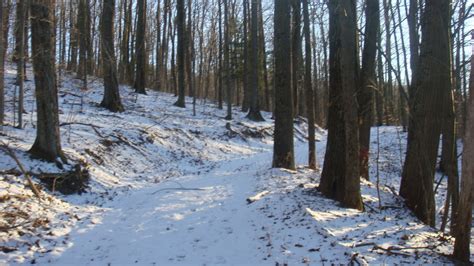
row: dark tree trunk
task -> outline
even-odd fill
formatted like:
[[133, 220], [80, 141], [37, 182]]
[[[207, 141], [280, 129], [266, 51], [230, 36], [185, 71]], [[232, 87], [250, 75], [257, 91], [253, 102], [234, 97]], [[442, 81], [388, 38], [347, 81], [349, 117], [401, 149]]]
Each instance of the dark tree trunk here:
[[294, 116], [301, 115], [298, 113], [299, 99], [299, 76], [300, 78], [299, 71], [300, 68], [299, 63], [299, 57], [301, 49], [300, 27], [301, 17], [301, 0], [292, 0], [291, 4], [293, 9], [292, 18], [292, 31], [291, 54], [291, 64], [292, 72], [291, 76], [292, 80], [293, 104]]
[[219, 33], [218, 54], [219, 54], [218, 61], [219, 68], [218, 69], [218, 86], [217, 91], [218, 109], [223, 109], [223, 57], [222, 59], [223, 52], [222, 21], [222, 8], [221, 1], [225, 1], [226, 0], [222, 0], [217, 4], [219, 5], [218, 10], [218, 21], [219, 19], [218, 26]]
[[[249, 70], [248, 70], [250, 62], [248, 50], [249, 46], [248, 29], [248, 0], [243, 0], [243, 58], [243, 91], [242, 112], [248, 112], [250, 103], [249, 80]], [[251, 48], [254, 49], [254, 47]]]
[[31, 0], [32, 49], [32, 53], [37, 103], [37, 132], [35, 141], [30, 151], [33, 156], [50, 161], [57, 161], [58, 157], [65, 159], [61, 149], [59, 125], [58, 102], [55, 65], [53, 52], [54, 42], [54, 30], [53, 26], [54, 6], [55, 0]]
[[413, 85], [416, 91], [413, 95], [412, 109], [408, 140], [407, 153], [402, 176], [400, 194], [406, 201], [407, 205], [421, 221], [431, 226], [435, 226], [435, 207], [433, 185], [439, 142], [443, 121], [443, 91], [451, 87], [450, 38], [449, 34], [450, 20], [450, 12], [449, 1], [441, 0], [432, 0], [426, 2], [424, 14], [422, 20], [422, 38], [418, 68]]
[[138, 0], [137, 5], [137, 12], [136, 41], [135, 48], [136, 60], [135, 79], [134, 83], [135, 93], [146, 94], [145, 88], [146, 86], [147, 56], [146, 45], [145, 39], [146, 29], [146, 0]]
[[77, 71], [77, 45], [78, 47], [77, 38], [77, 34], [78, 36], [76, 25], [77, 25], [76, 20], [77, 19], [75, 15], [74, 9], [74, 5], [73, 1], [69, 1], [69, 9], [70, 7], [69, 14], [69, 59], [67, 69], [70, 71]]
[[227, 110], [227, 114], [225, 118], [227, 120], [232, 120], [232, 84], [231, 86], [232, 81], [231, 77], [230, 60], [230, 36], [229, 29], [230, 31], [229, 15], [228, 0], [224, 0], [224, 64], [226, 92]]
[[129, 65], [131, 64], [130, 59], [130, 36], [132, 28], [131, 21], [132, 20], [131, 15], [131, 0], [125, 0], [123, 5], [124, 13], [124, 23], [122, 37], [120, 47], [120, 51], [119, 74], [119, 81], [130, 84], [131, 76], [130, 69]]
[[16, 51], [15, 51], [17, 63], [17, 84], [19, 88], [18, 97], [18, 123], [17, 128], [23, 128], [23, 116], [24, 96], [24, 92], [25, 68], [25, 52], [26, 30], [25, 28], [26, 24], [26, 9], [25, 0], [21, 0], [17, 2], [17, 17], [15, 33], [16, 45]]
[[308, 164], [310, 169], [316, 169], [316, 155], [315, 132], [314, 102], [314, 98], [312, 84], [312, 80], [311, 65], [312, 67], [311, 55], [310, 26], [308, 0], [303, 0], [303, 13], [304, 27], [305, 49], [305, 71], [304, 80], [306, 103], [306, 114], [308, 122]]
[[264, 120], [260, 112], [259, 101], [259, 73], [260, 75], [259, 66], [259, 62], [258, 57], [259, 53], [258, 38], [258, 5], [257, 0], [251, 0], [251, 38], [250, 61], [251, 65], [250, 66], [249, 84], [251, 89], [250, 102], [250, 109], [247, 118], [254, 121], [264, 121]]
[[114, 22], [115, 4], [115, 0], [104, 0], [103, 3], [102, 19], [101, 24], [101, 43], [102, 47], [101, 49], [104, 83], [104, 96], [101, 105], [113, 112], [120, 112], [124, 110], [120, 98], [119, 92], [115, 57], [114, 42]]
[[271, 166], [279, 168], [295, 169], [294, 154], [293, 125], [293, 106], [291, 80], [291, 71], [288, 67], [288, 59], [290, 55], [290, 0], [275, 0], [274, 27], [274, 42], [275, 64], [274, 84], [275, 88], [275, 109], [274, 113], [275, 121], [274, 144], [273, 162]]
[[185, 106], [185, 49], [187, 49], [186, 39], [185, 22], [185, 7], [184, 0], [177, 0], [177, 29], [178, 41], [177, 54], [178, 76], [178, 99], [175, 104], [176, 106], [184, 108]]
[[321, 178], [320, 189], [323, 194], [340, 202], [346, 207], [364, 210], [360, 192], [359, 173], [359, 140], [357, 122], [357, 102], [354, 98], [357, 88], [357, 74], [358, 70], [357, 49], [356, 12], [355, 1], [349, 0], [329, 1], [330, 27], [329, 31], [330, 41], [330, 56], [329, 60], [330, 66], [330, 104], [328, 118], [328, 138], [323, 170]]
[[265, 96], [265, 110], [267, 111], [271, 111], [273, 110], [271, 104], [271, 96], [268, 79], [267, 58], [266, 51], [264, 27], [263, 26], [263, 18], [262, 1], [259, 1], [258, 13], [259, 19], [259, 45], [260, 49], [261, 59], [263, 70], [263, 80]]
[[[409, 0], [409, 9], [407, 18], [408, 22], [409, 33], [410, 43], [410, 67], [412, 71], [412, 85], [409, 89], [410, 101], [414, 95], [414, 82], [416, 78], [417, 69], [417, 65], [419, 60], [419, 50], [420, 48], [418, 28], [419, 16], [419, 0]], [[405, 5], [407, 4], [405, 0]]]
[[366, 20], [365, 35], [360, 82], [359, 92], [357, 97], [359, 105], [359, 138], [360, 150], [359, 154], [360, 172], [361, 177], [369, 180], [369, 165], [370, 131], [372, 123], [372, 117], [374, 88], [377, 87], [375, 71], [376, 71], [376, 61], [377, 39], [377, 35], [379, 31], [380, 23], [379, 0], [366, 0]]

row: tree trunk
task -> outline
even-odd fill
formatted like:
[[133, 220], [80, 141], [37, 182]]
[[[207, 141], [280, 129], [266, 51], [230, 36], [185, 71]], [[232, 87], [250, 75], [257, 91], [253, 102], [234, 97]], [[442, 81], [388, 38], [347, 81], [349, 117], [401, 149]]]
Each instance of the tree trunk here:
[[[471, 254], [470, 249], [471, 240], [472, 212], [472, 208], [474, 201], [474, 165], [472, 159], [474, 156], [474, 95], [471, 93], [469, 97], [468, 106], [468, 115], [466, 123], [464, 141], [464, 146], [462, 166], [462, 175], [461, 192], [455, 223], [453, 227], [455, 240], [454, 251], [454, 257], [459, 260], [465, 262], [469, 262]], [[474, 56], [471, 56], [471, 67], [469, 88], [471, 92], [474, 90]]]
[[291, 71], [288, 67], [288, 59], [290, 55], [290, 0], [279, 0], [275, 2], [274, 25], [274, 36], [275, 70], [274, 78], [275, 94], [275, 109], [274, 113], [275, 121], [274, 144], [273, 162], [271, 166], [279, 168], [295, 169], [294, 155], [293, 124], [293, 106], [291, 80]]
[[146, 90], [145, 89], [147, 76], [146, 78], [147, 64], [147, 54], [145, 37], [146, 31], [146, 0], [138, 0], [137, 3], [137, 19], [135, 52], [136, 56], [136, 60], [135, 79], [134, 83], [135, 93], [146, 94]]
[[291, 67], [292, 71], [291, 75], [292, 81], [293, 103], [294, 116], [299, 115], [298, 111], [299, 101], [299, 94], [298, 96], [299, 90], [298, 86], [299, 80], [299, 71], [300, 67], [298, 61], [301, 48], [300, 30], [301, 12], [301, 0], [292, 0], [291, 5], [292, 3], [292, 8], [293, 12], [292, 17], [292, 31], [291, 54]]
[[366, 0], [366, 20], [365, 35], [360, 82], [358, 97], [359, 109], [359, 138], [360, 150], [359, 154], [360, 174], [362, 178], [369, 179], [369, 165], [370, 133], [372, 122], [372, 115], [373, 97], [375, 89], [377, 86], [375, 73], [376, 67], [377, 33], [378, 35], [380, 24], [380, 17], [379, 4], [378, 0]]
[[25, 73], [25, 47], [26, 35], [25, 31], [26, 19], [26, 9], [25, 0], [21, 0], [17, 2], [17, 13], [15, 34], [16, 44], [16, 52], [15, 50], [17, 65], [17, 84], [19, 88], [18, 99], [18, 123], [17, 128], [21, 129], [23, 126], [24, 87]]
[[114, 24], [115, 0], [103, 0], [103, 6], [101, 28], [101, 42], [102, 46], [101, 51], [104, 82], [104, 96], [101, 105], [113, 112], [120, 112], [124, 110], [120, 98], [119, 92], [115, 57], [114, 42]]
[[[248, 29], [248, 0], [243, 0], [243, 76], [243, 93], [242, 112], [248, 112], [250, 103], [249, 80], [249, 70], [248, 70], [250, 64], [250, 60], [248, 51], [249, 46]], [[252, 60], [251, 64], [255, 63]], [[251, 49], [254, 49], [253, 45]]]
[[311, 58], [312, 54], [311, 51], [310, 28], [309, 11], [308, 4], [308, 0], [303, 0], [303, 15], [304, 25], [305, 51], [305, 69], [304, 82], [306, 102], [306, 113], [308, 124], [308, 165], [310, 169], [316, 169], [316, 162], [317, 164], [316, 155], [315, 132], [314, 102], [314, 98], [312, 84], [312, 75], [311, 71], [312, 63]]
[[35, 141], [30, 151], [33, 156], [50, 161], [55, 162], [60, 156], [65, 162], [65, 158], [61, 149], [59, 125], [57, 86], [56, 81], [56, 75], [53, 50], [54, 44], [54, 30], [53, 26], [54, 6], [55, 0], [31, 0], [32, 30], [32, 52], [37, 104], [37, 132]]
[[264, 121], [264, 120], [260, 112], [259, 101], [259, 73], [260, 75], [259, 66], [259, 62], [258, 58], [259, 54], [258, 37], [258, 5], [257, 0], [251, 0], [251, 35], [250, 64], [251, 62], [250, 69], [249, 84], [251, 89], [250, 102], [250, 109], [247, 118], [254, 121]]
[[187, 47], [186, 41], [185, 20], [185, 7], [184, 0], [177, 0], [177, 29], [178, 41], [177, 54], [178, 76], [178, 99], [174, 105], [180, 107], [185, 108], [185, 55]]
[[435, 226], [435, 207], [433, 185], [439, 141], [443, 123], [443, 91], [451, 87], [450, 35], [449, 37], [450, 17], [449, 1], [440, 0], [432, 0], [426, 2], [422, 23], [422, 40], [420, 52], [418, 73], [413, 84], [417, 90], [414, 95], [408, 137], [407, 153], [402, 176], [400, 194], [406, 201], [407, 205], [421, 221], [431, 226]]
[[226, 93], [227, 109], [227, 116], [224, 118], [227, 120], [232, 120], [232, 91], [231, 84], [232, 80], [231, 80], [230, 57], [229, 52], [230, 54], [230, 36], [229, 32], [230, 28], [229, 17], [228, 19], [229, 13], [228, 2], [229, 0], [224, 0], [224, 65]]
[[363, 210], [363, 205], [360, 192], [359, 163], [359, 140], [357, 122], [357, 102], [353, 96], [356, 92], [358, 67], [357, 52], [356, 10], [355, 1], [349, 0], [329, 1], [329, 8], [330, 28], [329, 32], [330, 40], [330, 104], [328, 118], [328, 138], [323, 170], [321, 178], [320, 189], [323, 195], [341, 202], [345, 207]]

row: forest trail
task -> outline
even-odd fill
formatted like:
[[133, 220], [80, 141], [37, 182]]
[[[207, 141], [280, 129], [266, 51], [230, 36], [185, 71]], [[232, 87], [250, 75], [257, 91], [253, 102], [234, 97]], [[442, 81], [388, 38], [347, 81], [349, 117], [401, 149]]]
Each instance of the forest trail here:
[[236, 264], [247, 263], [261, 256], [258, 251], [257, 231], [260, 228], [255, 228], [255, 210], [248, 208], [246, 198], [254, 192], [255, 164], [266, 165], [271, 155], [266, 153], [226, 162], [203, 175], [193, 175], [180, 177], [118, 196], [104, 206], [105, 210], [101, 219], [93, 220], [96, 224], [89, 229], [81, 229], [71, 234], [75, 244], [52, 263], [64, 265], [73, 261], [80, 261], [86, 264], [130, 264], [163, 265], [169, 263], [185, 263], [216, 264], [229, 263]]

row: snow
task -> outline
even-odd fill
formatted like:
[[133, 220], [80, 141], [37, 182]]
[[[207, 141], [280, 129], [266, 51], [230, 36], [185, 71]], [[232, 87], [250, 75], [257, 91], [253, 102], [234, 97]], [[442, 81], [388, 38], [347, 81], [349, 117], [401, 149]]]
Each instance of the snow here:
[[[0, 227], [18, 225], [15, 229], [0, 230], [0, 264], [13, 265], [28, 263], [60, 265], [114, 265], [119, 264], [158, 265], [181, 264], [187, 265], [242, 264], [250, 265], [347, 264], [352, 260], [362, 264], [452, 263], [447, 256], [452, 250], [453, 238], [420, 223], [404, 206], [397, 194], [406, 144], [406, 134], [396, 127], [379, 127], [380, 143], [376, 139], [377, 130], [373, 128], [370, 163], [371, 181], [361, 181], [362, 194], [366, 208], [364, 212], [342, 208], [334, 201], [325, 198], [314, 188], [319, 184], [320, 172], [307, 169], [306, 123], [300, 118], [295, 125], [295, 152], [298, 170], [271, 169], [273, 123], [270, 113], [262, 113], [267, 121], [259, 123], [249, 121], [236, 107], [233, 111], [234, 120], [230, 122], [231, 130], [226, 129], [225, 112], [215, 108], [215, 103], [198, 100], [197, 116], [192, 116], [191, 99], [187, 99], [188, 109], [174, 107], [175, 96], [148, 90], [148, 95], [136, 95], [128, 86], [121, 86], [121, 95], [126, 111], [115, 114], [99, 107], [103, 88], [100, 79], [90, 78], [89, 90], [80, 92], [81, 82], [68, 72], [61, 77], [59, 98], [61, 126], [62, 145], [71, 165], [80, 161], [87, 162], [91, 176], [90, 188], [82, 195], [63, 196], [43, 189], [40, 203], [25, 185], [25, 177], [0, 173]], [[8, 144], [28, 170], [34, 172], [60, 172], [56, 165], [29, 158], [26, 152], [35, 139], [35, 106], [32, 81], [27, 81], [25, 96], [25, 128], [21, 130], [6, 125], [0, 132], [0, 140]], [[380, 146], [380, 186], [383, 209], [379, 209], [375, 176], [377, 144]], [[324, 158], [326, 131], [317, 128], [317, 154], [320, 166]], [[13, 97], [15, 69], [9, 65], [6, 73], [7, 101]], [[0, 172], [16, 168], [15, 161], [0, 152]], [[442, 211], [446, 188], [445, 179], [437, 192], [438, 222]], [[13, 109], [9, 100], [7, 108], [7, 122], [13, 122]], [[261, 194], [250, 205], [246, 199]], [[33, 77], [29, 68], [28, 77]]]

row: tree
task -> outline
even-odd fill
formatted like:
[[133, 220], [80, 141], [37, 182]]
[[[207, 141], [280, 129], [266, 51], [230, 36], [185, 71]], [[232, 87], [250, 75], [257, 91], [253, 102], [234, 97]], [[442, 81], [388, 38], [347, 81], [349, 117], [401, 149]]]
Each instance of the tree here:
[[115, 4], [115, 0], [104, 0], [103, 5], [101, 27], [101, 51], [104, 82], [104, 96], [101, 105], [113, 112], [120, 112], [124, 110], [121, 101], [119, 93], [117, 74], [114, 45], [114, 22]]
[[25, 62], [24, 54], [25, 52], [25, 39], [26, 32], [25, 28], [26, 22], [26, 9], [25, 0], [20, 0], [17, 4], [17, 12], [15, 35], [16, 42], [15, 51], [17, 63], [17, 83], [19, 88], [18, 99], [18, 125], [17, 127], [21, 129], [23, 126], [23, 118], [24, 94], [24, 90], [25, 68], [24, 70]]
[[[468, 115], [466, 122], [464, 141], [464, 147], [462, 163], [462, 176], [461, 191], [459, 203], [457, 210], [456, 219], [453, 227], [455, 240], [454, 251], [454, 257], [459, 260], [465, 262], [469, 262], [471, 254], [470, 252], [472, 217], [472, 208], [474, 201], [474, 165], [472, 161], [474, 157], [474, 95], [471, 93], [469, 97], [468, 110], [469, 108]], [[473, 68], [474, 64], [474, 56], [471, 56], [471, 67], [469, 88], [471, 92], [474, 90], [474, 72]]]
[[292, 81], [293, 101], [294, 101], [293, 105], [294, 115], [299, 115], [298, 111], [299, 101], [299, 87], [298, 89], [300, 71], [299, 58], [301, 50], [300, 26], [301, 22], [301, 0], [291, 0], [292, 12], [292, 25], [291, 60], [291, 65], [292, 71], [291, 75]]
[[295, 169], [294, 154], [293, 125], [293, 104], [291, 86], [291, 73], [288, 67], [287, 61], [290, 56], [290, 0], [275, 0], [274, 23], [274, 33], [275, 73], [274, 79], [275, 93], [275, 108], [274, 112], [275, 122], [273, 162], [271, 166], [280, 168]]
[[146, 45], [145, 41], [146, 25], [146, 0], [137, 0], [137, 14], [136, 39], [135, 49], [136, 57], [135, 81], [134, 83], [135, 93], [146, 94], [146, 89], [145, 91], [146, 83], [146, 78], [147, 58]]
[[58, 102], [56, 76], [54, 49], [54, 29], [53, 25], [54, 17], [54, 0], [31, 0], [31, 7], [32, 48], [34, 77], [35, 81], [37, 106], [37, 127], [36, 139], [30, 151], [32, 156], [54, 162], [60, 157], [65, 163], [65, 157], [61, 149], [59, 125]]
[[449, 30], [450, 24], [450, 12], [449, 1], [441, 0], [426, 1], [421, 25], [422, 37], [419, 59], [417, 70], [413, 83], [414, 87], [409, 127], [407, 152], [401, 180], [400, 195], [405, 199], [408, 206], [420, 220], [431, 226], [435, 226], [435, 208], [433, 184], [435, 170], [439, 144], [439, 139], [443, 123], [443, 98], [445, 89], [452, 87], [451, 81], [450, 38]]
[[357, 122], [357, 102], [353, 96], [356, 92], [358, 67], [357, 52], [357, 30], [355, 1], [349, 0], [329, 1], [329, 19], [330, 27], [329, 31], [330, 53], [329, 63], [330, 67], [330, 102], [328, 118], [328, 138], [323, 169], [319, 188], [323, 195], [339, 201], [346, 207], [364, 210], [360, 192], [359, 173], [359, 141]]
[[130, 56], [130, 37], [132, 29], [132, 0], [124, 0], [123, 3], [124, 14], [123, 17], [123, 29], [121, 41], [120, 46], [120, 50], [119, 75], [119, 80], [126, 83], [131, 84], [133, 80], [132, 70]]
[[175, 104], [175, 106], [185, 108], [185, 53], [186, 53], [185, 49], [187, 49], [186, 43], [185, 16], [185, 7], [184, 0], [177, 0], [177, 29], [178, 41], [177, 54], [178, 76], [178, 99]]
[[229, 13], [228, 0], [224, 0], [224, 68], [225, 74], [226, 92], [227, 110], [227, 114], [225, 118], [227, 120], [232, 120], [232, 94], [231, 79], [230, 56], [230, 32]]
[[79, 69], [77, 70], [77, 74], [78, 78], [83, 79], [84, 87], [88, 86], [87, 85], [87, 74], [91, 72], [89, 61], [92, 61], [91, 57], [93, 56], [91, 52], [91, 46], [90, 25], [90, 7], [89, 0], [79, 0], [78, 11], [78, 16], [76, 26], [78, 33], [77, 37], [79, 41]]
[[370, 137], [370, 131], [372, 123], [372, 112], [374, 89], [376, 86], [376, 75], [375, 77], [376, 63], [377, 37], [380, 25], [380, 21], [379, 0], [366, 0], [366, 21], [364, 45], [362, 60], [362, 66], [360, 78], [360, 82], [358, 95], [359, 111], [359, 138], [360, 150], [359, 154], [360, 174], [364, 179], [369, 179], [369, 168], [368, 163], [369, 159]]
[[[248, 85], [249, 77], [249, 73], [248, 68], [250, 62], [248, 52], [249, 48], [248, 33], [248, 0], [243, 0], [243, 56], [243, 95], [244, 93], [242, 104], [242, 112], [247, 112], [249, 109], [250, 100], [249, 83]], [[251, 48], [254, 49], [254, 47]]]
[[312, 54], [311, 52], [310, 29], [310, 25], [308, 5], [308, 0], [303, 0], [303, 14], [304, 26], [305, 50], [305, 68], [304, 83], [306, 95], [306, 114], [308, 122], [308, 164], [310, 169], [316, 169], [316, 156], [315, 133], [315, 129], [314, 102], [314, 98], [312, 86], [311, 59]]
[[250, 70], [249, 83], [251, 90], [249, 112], [247, 116], [250, 120], [257, 121], [264, 121], [264, 120], [260, 112], [259, 101], [259, 72], [260, 74], [259, 68], [258, 57], [259, 53], [258, 38], [258, 4], [257, 0], [252, 0], [251, 5], [251, 38], [250, 61], [251, 59]]

